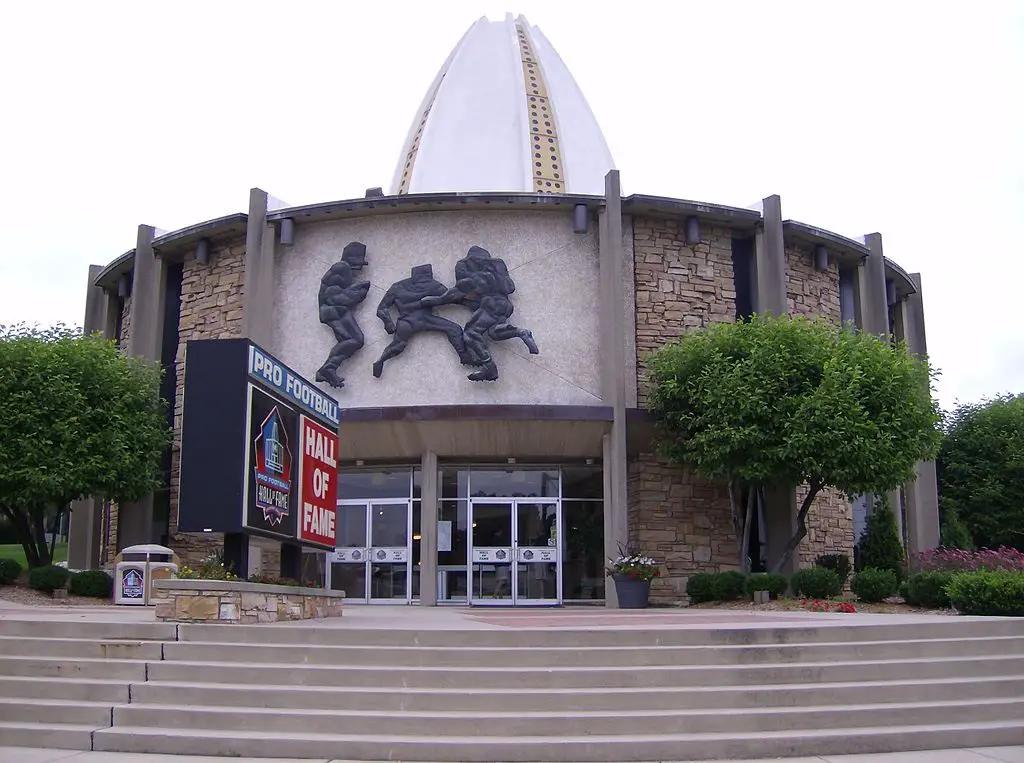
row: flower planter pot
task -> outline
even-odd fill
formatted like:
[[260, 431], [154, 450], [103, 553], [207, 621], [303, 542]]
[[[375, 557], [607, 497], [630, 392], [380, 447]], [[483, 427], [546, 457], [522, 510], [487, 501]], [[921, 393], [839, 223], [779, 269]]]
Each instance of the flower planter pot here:
[[619, 608], [648, 608], [650, 582], [637, 579], [633, 579], [623, 575], [614, 575], [613, 580], [615, 584]]

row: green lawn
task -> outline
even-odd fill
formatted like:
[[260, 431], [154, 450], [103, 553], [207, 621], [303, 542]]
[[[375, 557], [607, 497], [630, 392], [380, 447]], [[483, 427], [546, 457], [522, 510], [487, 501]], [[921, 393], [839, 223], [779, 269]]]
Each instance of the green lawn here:
[[[8, 544], [6, 545], [0, 545], [0, 558], [9, 559], [13, 559], [19, 562], [23, 569], [27, 569], [27, 563], [24, 551], [20, 544]], [[67, 557], [67, 544], [59, 542], [55, 545], [54, 554], [54, 563], [65, 561]]]

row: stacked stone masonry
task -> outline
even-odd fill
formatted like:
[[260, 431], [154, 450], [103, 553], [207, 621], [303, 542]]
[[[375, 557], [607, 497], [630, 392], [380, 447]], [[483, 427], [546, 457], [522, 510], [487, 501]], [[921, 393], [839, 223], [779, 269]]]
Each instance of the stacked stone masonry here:
[[794, 244], [786, 246], [787, 272], [787, 293], [788, 313], [792, 316], [820, 316], [837, 323], [841, 322], [839, 280], [838, 266], [831, 262], [826, 270], [820, 271], [814, 267], [813, 252], [809, 247]]
[[[840, 493], [833, 489], [825, 489], [816, 496], [808, 515], [806, 524], [808, 531], [798, 550], [799, 558], [798, 567], [811, 567], [818, 555], [843, 553], [847, 555], [852, 563], [854, 539], [852, 509], [851, 503]], [[796, 492], [797, 507], [801, 504], [807, 493], [807, 486], [800, 486]]]
[[343, 593], [304, 588], [209, 580], [173, 580], [154, 583], [156, 620], [181, 622], [266, 623], [342, 616]]
[[687, 245], [682, 221], [645, 218], [633, 218], [636, 308], [636, 333], [638, 404], [642, 407], [647, 403], [644, 362], [648, 355], [666, 342], [679, 338], [689, 330], [714, 323], [734, 320], [736, 296], [732, 260], [732, 233], [726, 228], [704, 226], [700, 243]]
[[[208, 265], [201, 265], [191, 253], [184, 261], [179, 318], [179, 340], [175, 362], [177, 381], [174, 404], [174, 437], [172, 445], [170, 487], [170, 545], [180, 556], [183, 564], [196, 565], [205, 557], [221, 549], [224, 537], [219, 534], [177, 533], [181, 431], [186, 343], [190, 340], [238, 338], [242, 336], [245, 241], [241, 238], [213, 248]], [[264, 555], [264, 572], [275, 575], [279, 573], [279, 558], [271, 559]]]

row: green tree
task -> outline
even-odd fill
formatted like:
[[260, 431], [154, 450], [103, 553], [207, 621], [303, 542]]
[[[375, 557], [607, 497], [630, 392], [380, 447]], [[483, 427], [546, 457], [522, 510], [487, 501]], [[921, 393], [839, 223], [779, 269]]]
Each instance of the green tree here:
[[884, 493], [876, 498], [874, 509], [868, 517], [865, 529], [857, 543], [856, 552], [857, 570], [861, 571], [869, 569], [886, 570], [891, 571], [896, 577], [897, 582], [903, 578], [903, 567], [906, 557], [895, 514], [887, 497]]
[[[774, 566], [781, 570], [807, 533], [806, 519], [816, 496], [827, 486], [846, 494], [885, 492], [912, 478], [916, 461], [934, 457], [939, 442], [939, 413], [930, 391], [931, 372], [925, 359], [912, 356], [902, 343], [891, 345], [879, 337], [815, 319], [757, 316], [747, 321], [719, 324], [693, 332], [653, 353], [647, 363], [651, 385], [650, 403], [662, 434], [660, 450], [673, 463], [688, 464], [703, 477], [726, 480], [732, 486], [807, 485], [807, 492], [799, 507], [797, 529]], [[745, 541], [738, 529], [751, 523], [738, 520], [734, 500], [734, 521], [742, 555]]]
[[962, 522], [974, 543], [980, 547], [994, 548], [1004, 545], [1024, 550], [1024, 395], [1003, 395], [976, 403], [959, 405], [944, 418], [945, 435], [938, 455], [937, 464], [941, 509], [945, 527], [956, 521]]
[[46, 329], [17, 325], [0, 327], [0, 514], [10, 522], [24, 548], [30, 568], [48, 565], [52, 561], [53, 544], [46, 545], [47, 524], [55, 529], [72, 500], [85, 496], [134, 501], [158, 485], [161, 453], [171, 440], [163, 403], [158, 396], [160, 369], [152, 364], [120, 354], [113, 342], [59, 325]]

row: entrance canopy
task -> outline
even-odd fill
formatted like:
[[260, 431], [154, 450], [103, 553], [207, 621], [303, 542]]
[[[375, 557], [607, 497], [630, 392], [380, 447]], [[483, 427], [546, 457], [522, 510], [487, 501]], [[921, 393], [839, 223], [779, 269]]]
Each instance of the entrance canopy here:
[[418, 459], [425, 452], [434, 452], [438, 457], [483, 458], [501, 458], [517, 455], [528, 455], [534, 458], [601, 458], [603, 435], [610, 431], [614, 410], [607, 406], [420, 406], [369, 408], [341, 410], [339, 460]]

